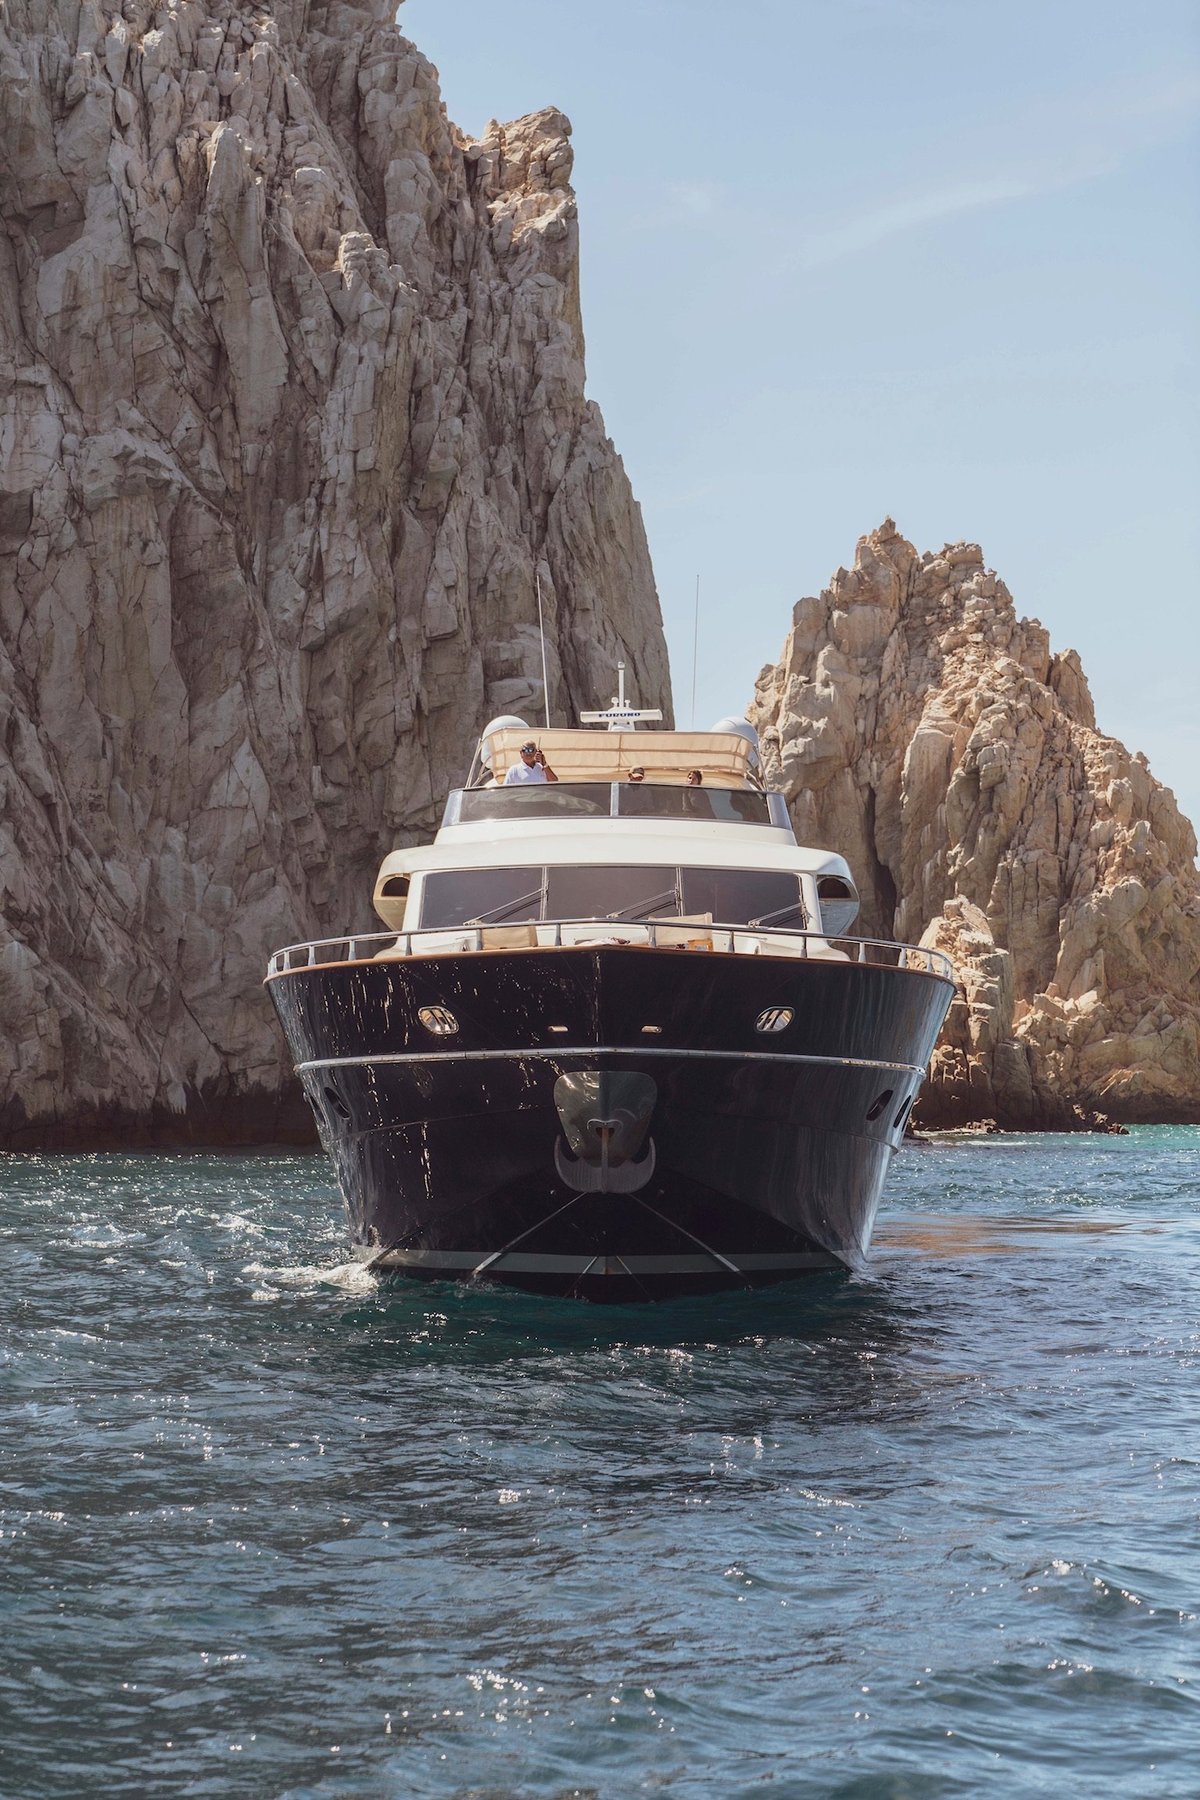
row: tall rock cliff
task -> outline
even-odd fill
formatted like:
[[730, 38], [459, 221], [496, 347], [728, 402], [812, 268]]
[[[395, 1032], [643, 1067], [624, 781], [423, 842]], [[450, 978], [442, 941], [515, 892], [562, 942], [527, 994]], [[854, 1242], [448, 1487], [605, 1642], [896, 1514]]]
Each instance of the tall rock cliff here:
[[763, 670], [753, 710], [769, 769], [786, 792], [799, 837], [845, 853], [861, 885], [863, 933], [937, 945], [954, 958], [961, 980], [917, 1114], [929, 1126], [992, 1118], [1007, 1127], [1069, 1127], [1093, 1109], [1125, 1121], [1200, 1121], [1200, 893], [1194, 832], [1142, 758], [1098, 732], [1087, 684], [1075, 652], [1055, 654], [1040, 623], [1017, 619], [1010, 594], [971, 543], [920, 556], [889, 521], [859, 542], [853, 570], [839, 569], [825, 593], [799, 601], [779, 665]]
[[0, 1144], [96, 1141], [105, 1135], [265, 1137], [288, 1123], [281, 1046], [259, 985], [266, 953], [277, 944], [369, 923], [369, 882], [382, 851], [428, 832], [487, 715], [542, 705], [534, 570], [541, 572], [555, 719], [606, 698], [618, 654], [636, 670], [639, 700], [669, 706], [666, 650], [640, 516], [598, 411], [585, 397], [569, 123], [549, 110], [467, 140], [445, 119], [434, 70], [393, 24], [394, 0], [352, 5], [229, 0], [2, 0], [0, 36]]

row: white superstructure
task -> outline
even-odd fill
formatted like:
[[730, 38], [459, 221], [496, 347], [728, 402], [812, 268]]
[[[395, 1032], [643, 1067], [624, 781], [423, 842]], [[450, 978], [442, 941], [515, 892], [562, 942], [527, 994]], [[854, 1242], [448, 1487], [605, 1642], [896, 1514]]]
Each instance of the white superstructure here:
[[[482, 737], [468, 786], [452, 793], [434, 843], [397, 850], [384, 859], [375, 888], [374, 907], [389, 928], [420, 937], [422, 950], [451, 948], [467, 929], [531, 945], [546, 941], [546, 927], [581, 926], [637, 942], [640, 926], [685, 928], [689, 947], [841, 956], [827, 941], [848, 931], [858, 907], [849, 867], [839, 855], [797, 844], [782, 795], [765, 792], [758, 775], [757, 738], [745, 721], [725, 720], [709, 733], [625, 730], [630, 708], [605, 730], [533, 730], [514, 718], [492, 722]], [[531, 737], [559, 776], [555, 782], [506, 786], [504, 778]], [[572, 931], [556, 930], [552, 941], [583, 941]]]

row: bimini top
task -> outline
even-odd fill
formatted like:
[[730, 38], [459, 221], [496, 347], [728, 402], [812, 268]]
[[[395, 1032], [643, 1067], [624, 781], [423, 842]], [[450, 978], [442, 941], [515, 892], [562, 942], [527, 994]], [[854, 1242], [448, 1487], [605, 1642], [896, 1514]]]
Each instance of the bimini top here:
[[700, 768], [706, 784], [728, 788], [760, 786], [752, 767], [757, 759], [752, 740], [731, 730], [701, 732], [634, 730], [537, 729], [526, 726], [507, 726], [487, 732], [485, 744], [494, 783], [504, 783], [509, 768], [520, 761], [520, 746], [529, 741], [536, 742], [561, 782], [617, 782], [627, 780], [631, 768], [643, 768], [647, 781], [665, 785], [685, 784], [689, 770]]

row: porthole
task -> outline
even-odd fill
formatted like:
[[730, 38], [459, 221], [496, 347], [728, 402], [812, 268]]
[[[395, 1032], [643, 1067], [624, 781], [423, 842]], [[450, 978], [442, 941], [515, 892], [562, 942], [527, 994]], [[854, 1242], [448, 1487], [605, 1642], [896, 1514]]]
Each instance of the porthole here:
[[662, 1026], [655, 1024], [644, 1024], [641, 1028], [642, 1035], [662, 1035]]
[[894, 1092], [893, 1088], [887, 1088], [878, 1095], [866, 1114], [866, 1120], [870, 1123], [877, 1121], [892, 1100]]
[[410, 885], [410, 877], [406, 875], [393, 875], [385, 879], [381, 889], [381, 897], [394, 898], [402, 898], [407, 896]]
[[344, 1121], [349, 1121], [351, 1116], [349, 1107], [344, 1099], [332, 1085], [326, 1085], [323, 1090], [324, 1097], [332, 1111]]
[[908, 1115], [914, 1104], [916, 1096], [914, 1095], [904, 1100], [898, 1110], [893, 1121], [892, 1129], [899, 1132], [906, 1123]]
[[792, 1024], [795, 1016], [793, 1007], [782, 1006], [764, 1009], [758, 1016], [755, 1022], [755, 1028], [759, 1033], [770, 1034], [782, 1032]]
[[448, 1009], [442, 1006], [422, 1006], [418, 1012], [418, 1019], [428, 1032], [436, 1036], [447, 1036], [456, 1034], [459, 1029], [458, 1021]]

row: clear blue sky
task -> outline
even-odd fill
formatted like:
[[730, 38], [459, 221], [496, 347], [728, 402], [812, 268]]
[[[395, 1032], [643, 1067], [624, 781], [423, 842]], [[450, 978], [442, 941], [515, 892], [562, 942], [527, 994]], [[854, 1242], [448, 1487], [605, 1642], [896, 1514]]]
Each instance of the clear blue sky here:
[[553, 103], [574, 120], [590, 392], [600, 403], [644, 509], [670, 643], [678, 717], [689, 721], [694, 575], [703, 575], [697, 724], [746, 706], [759, 667], [778, 656], [795, 598], [823, 587], [862, 533], [890, 513], [920, 549], [972, 538], [1011, 588], [1019, 611], [1042, 619], [1056, 648], [1077, 647], [1094, 688], [1100, 727], [1142, 751], [1200, 826], [1200, 226], [1200, 0], [737, 0], [583, 0], [408, 0], [400, 24], [438, 66], [450, 115], [467, 131]]

